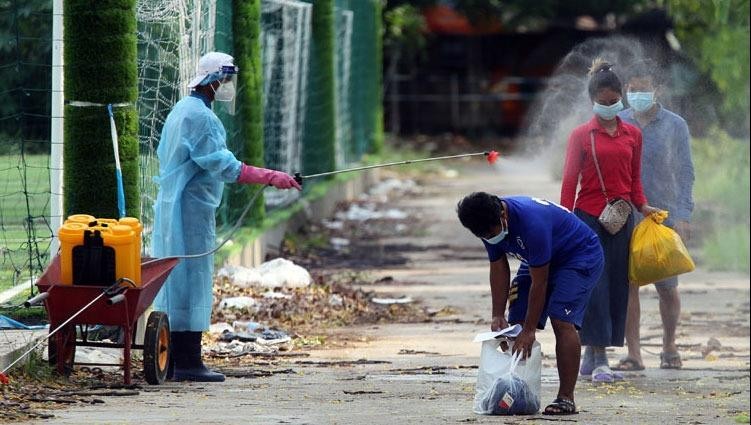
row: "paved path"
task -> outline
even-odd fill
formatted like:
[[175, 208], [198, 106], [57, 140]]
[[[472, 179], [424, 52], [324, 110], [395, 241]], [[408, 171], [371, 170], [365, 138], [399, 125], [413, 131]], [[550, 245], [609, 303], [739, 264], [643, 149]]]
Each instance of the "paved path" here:
[[[281, 371], [289, 368], [295, 371], [263, 378], [231, 378], [221, 384], [174, 384], [147, 388], [137, 397], [109, 398], [102, 404], [55, 412], [55, 423], [81, 423], [342, 424], [549, 423], [549, 419], [524, 417], [506, 418], [476, 416], [471, 412], [480, 346], [470, 341], [476, 333], [487, 330], [490, 311], [487, 264], [481, 244], [463, 229], [455, 218], [455, 204], [461, 196], [474, 190], [498, 191], [503, 194], [528, 194], [557, 200], [558, 184], [547, 177], [547, 165], [513, 158], [502, 160], [495, 170], [475, 161], [452, 164], [461, 171], [459, 177], [433, 179], [421, 195], [399, 200], [393, 207], [404, 209], [428, 227], [418, 237], [381, 239], [377, 245], [412, 243], [405, 268], [369, 270], [374, 276], [391, 276], [401, 284], [368, 285], [369, 289], [396, 296], [411, 295], [432, 308], [453, 307], [457, 314], [428, 323], [350, 327], [337, 330], [350, 339], [344, 348], [313, 351], [307, 361], [379, 360], [389, 363], [324, 366], [302, 364], [293, 359], [258, 368]], [[646, 371], [627, 375], [626, 383], [598, 386], [580, 380], [576, 394], [580, 414], [559, 421], [605, 424], [622, 423], [645, 424], [691, 423], [696, 424], [734, 423], [734, 416], [749, 411], [749, 277], [732, 274], [711, 274], [700, 270], [680, 280], [684, 307], [678, 340], [684, 355], [685, 370], [669, 371], [657, 369], [660, 333], [656, 294], [652, 288], [643, 289], [642, 313]], [[543, 405], [555, 398], [557, 383], [552, 330], [537, 332], [544, 351], [542, 399]], [[698, 350], [713, 335], [724, 345], [722, 350], [705, 360]], [[613, 362], [625, 351], [624, 347], [609, 352]]]

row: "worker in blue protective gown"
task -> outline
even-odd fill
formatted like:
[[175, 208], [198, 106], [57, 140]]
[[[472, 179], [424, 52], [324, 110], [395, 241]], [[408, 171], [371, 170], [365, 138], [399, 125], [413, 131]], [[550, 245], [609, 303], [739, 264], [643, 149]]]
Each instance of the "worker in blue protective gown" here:
[[[158, 181], [159, 191], [155, 207], [155, 219], [153, 231], [153, 253], [157, 257], [198, 254], [210, 251], [215, 245], [215, 212], [221, 201], [224, 183], [267, 184], [280, 189], [301, 188], [294, 178], [285, 173], [251, 166], [242, 163], [227, 149], [225, 128], [210, 107], [214, 100], [226, 102], [234, 101], [235, 78], [239, 70], [234, 64], [231, 55], [212, 51], [200, 58], [196, 76], [190, 82], [191, 93], [176, 104], [166, 119], [157, 152], [160, 165]], [[167, 312], [171, 328], [171, 361], [167, 379], [212, 382], [222, 382], [225, 375], [209, 370], [201, 361], [201, 333], [209, 329], [212, 305], [213, 255], [208, 255], [198, 258], [184, 259], [173, 269], [154, 301], [155, 310]]]

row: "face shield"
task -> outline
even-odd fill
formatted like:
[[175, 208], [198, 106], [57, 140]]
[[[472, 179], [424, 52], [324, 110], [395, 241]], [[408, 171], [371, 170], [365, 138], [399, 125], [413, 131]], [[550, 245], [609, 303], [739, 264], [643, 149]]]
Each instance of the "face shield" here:
[[220, 83], [219, 87], [215, 90], [215, 99], [228, 114], [235, 115], [236, 85], [238, 69], [236, 66], [223, 66], [219, 76], [215, 81], [219, 81]]

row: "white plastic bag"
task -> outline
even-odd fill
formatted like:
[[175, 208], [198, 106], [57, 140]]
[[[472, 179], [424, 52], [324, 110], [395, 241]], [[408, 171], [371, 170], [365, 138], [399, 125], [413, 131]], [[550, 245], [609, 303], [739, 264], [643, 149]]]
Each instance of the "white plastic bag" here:
[[535, 341], [530, 357], [524, 360], [520, 360], [521, 356], [512, 354], [513, 341], [506, 352], [500, 351], [501, 340], [495, 339], [483, 341], [474, 402], [474, 412], [478, 414], [534, 414], [538, 412], [540, 405], [541, 375], [541, 345]]

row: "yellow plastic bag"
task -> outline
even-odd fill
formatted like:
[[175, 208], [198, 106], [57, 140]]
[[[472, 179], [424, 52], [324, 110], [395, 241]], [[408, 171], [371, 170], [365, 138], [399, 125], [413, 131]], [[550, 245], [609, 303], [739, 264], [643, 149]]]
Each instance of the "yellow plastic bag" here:
[[666, 210], [651, 214], [636, 226], [633, 232], [630, 246], [629, 265], [629, 279], [632, 284], [644, 285], [661, 281], [667, 278], [695, 270], [695, 265], [678, 234], [670, 228], [661, 223], [669, 216]]

